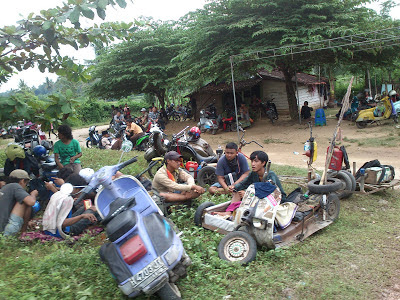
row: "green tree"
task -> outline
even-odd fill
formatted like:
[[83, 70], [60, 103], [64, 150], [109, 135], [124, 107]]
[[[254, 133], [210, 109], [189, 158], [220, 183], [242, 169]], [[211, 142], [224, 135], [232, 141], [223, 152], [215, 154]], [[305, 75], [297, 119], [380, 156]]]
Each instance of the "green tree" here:
[[[376, 19], [377, 14], [373, 11], [362, 6], [368, 0], [334, 0], [330, 1], [320, 0], [273, 0], [269, 1], [259, 0], [218, 0], [206, 5], [203, 9], [187, 15], [181, 21], [187, 37], [183, 49], [174, 60], [180, 67], [180, 72], [177, 80], [190, 83], [199, 86], [210, 81], [226, 81], [230, 79], [230, 65], [228, 59], [230, 55], [253, 52], [252, 54], [242, 57], [247, 61], [235, 64], [235, 75], [237, 79], [248, 77], [261, 67], [277, 68], [284, 73], [290, 114], [293, 119], [298, 118], [297, 103], [292, 78], [296, 72], [307, 71], [317, 64], [336, 63], [354, 57], [354, 53], [350, 51], [337, 49], [312, 52], [295, 55], [283, 56], [267, 60], [251, 60], [258, 57], [257, 51], [291, 45], [314, 42], [363, 32], [370, 26], [378, 26], [369, 22]], [[285, 54], [283, 49], [280, 54]]]
[[167, 22], [165, 23], [147, 22], [147, 27], [138, 30], [132, 34], [131, 40], [112, 47], [103, 52], [97, 59], [92, 76], [94, 81], [90, 89], [91, 95], [103, 98], [119, 98], [128, 96], [134, 93], [145, 93], [153, 95], [157, 97], [162, 107], [165, 107], [165, 99], [167, 90], [171, 85], [171, 78], [175, 77], [178, 71], [177, 66], [171, 63], [171, 59], [177, 55], [181, 46], [180, 39], [180, 30], [176, 28], [174, 23]]
[[67, 0], [62, 6], [42, 11], [38, 15], [30, 14], [27, 18], [17, 22], [18, 25], [6, 26], [0, 29], [0, 83], [7, 81], [12, 73], [34, 67], [38, 67], [41, 72], [47, 71], [67, 76], [73, 80], [88, 80], [89, 76], [85, 67], [77, 65], [70, 57], [60, 55], [60, 45], [69, 45], [76, 49], [87, 47], [93, 42], [109, 43], [115, 39], [128, 39], [133, 23], [105, 23], [87, 28], [82, 28], [80, 24], [81, 17], [93, 20], [96, 14], [102, 19], [106, 17], [105, 10], [108, 5], [117, 5], [123, 8], [126, 7], [126, 0]]

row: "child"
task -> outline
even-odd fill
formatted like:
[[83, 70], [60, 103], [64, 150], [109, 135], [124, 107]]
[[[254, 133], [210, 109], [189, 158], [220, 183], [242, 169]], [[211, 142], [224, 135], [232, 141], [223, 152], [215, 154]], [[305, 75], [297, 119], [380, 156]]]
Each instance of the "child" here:
[[55, 161], [59, 169], [61, 169], [68, 165], [72, 167], [74, 173], [78, 173], [81, 169], [81, 163], [79, 159], [82, 155], [82, 152], [79, 143], [76, 139], [73, 139], [72, 132], [71, 128], [67, 125], [61, 125], [58, 129], [58, 135], [60, 140], [55, 143], [54, 146]]

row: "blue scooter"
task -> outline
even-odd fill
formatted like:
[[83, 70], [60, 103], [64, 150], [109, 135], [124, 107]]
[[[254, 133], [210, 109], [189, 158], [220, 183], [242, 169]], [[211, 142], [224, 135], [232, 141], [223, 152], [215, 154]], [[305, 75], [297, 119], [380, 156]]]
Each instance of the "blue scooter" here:
[[136, 157], [125, 162], [112, 166], [103, 167], [92, 175], [86, 175], [85, 179], [90, 183], [83, 189], [82, 193], [75, 203], [79, 203], [89, 192], [101, 187], [95, 198], [95, 205], [99, 214], [103, 220], [110, 243], [103, 244], [100, 249], [100, 256], [103, 262], [108, 266], [111, 273], [116, 280], [122, 292], [130, 297], [134, 297], [142, 293], [149, 295], [155, 293], [162, 299], [181, 299], [180, 291], [174, 283], [180, 278], [186, 276], [186, 268], [192, 263], [185, 251], [172, 222], [164, 216], [153, 199], [148, 193], [139, 180], [132, 176], [124, 175], [112, 181], [112, 177], [119, 170], [132, 163], [137, 161]]

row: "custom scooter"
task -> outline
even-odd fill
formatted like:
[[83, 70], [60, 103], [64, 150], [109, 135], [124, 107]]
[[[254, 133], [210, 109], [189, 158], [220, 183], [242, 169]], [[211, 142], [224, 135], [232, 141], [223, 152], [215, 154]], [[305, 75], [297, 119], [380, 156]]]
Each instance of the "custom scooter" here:
[[205, 109], [201, 109], [200, 112], [200, 119], [197, 125], [200, 128], [201, 132], [211, 132], [211, 134], [215, 135], [218, 130], [219, 126], [219, 122], [218, 117], [216, 114], [216, 110], [214, 104], [209, 104], [211, 105], [207, 106], [207, 110]]
[[[101, 187], [95, 198], [95, 205], [104, 225], [106, 225], [106, 232], [110, 242], [100, 246], [100, 256], [102, 260], [108, 267], [111, 273], [116, 280], [121, 291], [130, 297], [135, 297], [142, 293], [149, 295], [155, 293], [162, 299], [181, 299], [179, 290], [175, 284], [178, 279], [186, 275], [186, 268], [192, 263], [184, 249], [182, 243], [176, 231], [175, 225], [162, 214], [154, 200], [157, 196], [151, 197], [137, 178], [127, 175], [111, 180], [115, 173], [128, 165], [137, 161], [136, 156], [128, 161], [112, 166], [104, 166], [96, 172], [86, 172], [85, 179], [89, 181], [88, 185], [82, 190], [82, 195], [75, 201], [76, 205], [90, 192]], [[130, 151], [132, 147], [131, 142], [124, 142], [122, 148], [124, 152]]]
[[387, 96], [377, 103], [376, 107], [371, 108], [359, 111], [358, 115], [356, 119], [356, 124], [358, 128], [362, 129], [366, 127], [367, 125], [388, 119], [393, 118], [394, 122], [398, 124], [398, 119], [397, 115], [394, 111], [392, 102], [388, 96]]

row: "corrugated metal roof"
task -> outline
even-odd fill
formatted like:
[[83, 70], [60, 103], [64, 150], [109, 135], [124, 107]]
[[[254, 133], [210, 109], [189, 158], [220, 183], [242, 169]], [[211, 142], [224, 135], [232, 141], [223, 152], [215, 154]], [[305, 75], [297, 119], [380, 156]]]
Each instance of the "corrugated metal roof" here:
[[[298, 83], [303, 84], [309, 85], [310, 84], [326, 84], [328, 81], [328, 79], [323, 77], [320, 78], [320, 81], [318, 81], [318, 77], [316, 76], [304, 73], [297, 73], [297, 79]], [[275, 70], [271, 71], [261, 70], [257, 73], [261, 76], [266, 79], [268, 78], [273, 79], [281, 80], [285, 80], [283, 72]], [[293, 77], [291, 81], [295, 82], [295, 77]]]

